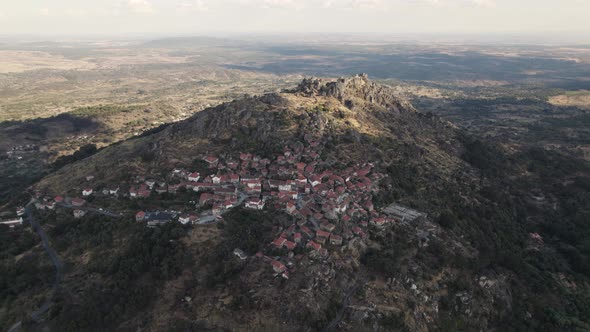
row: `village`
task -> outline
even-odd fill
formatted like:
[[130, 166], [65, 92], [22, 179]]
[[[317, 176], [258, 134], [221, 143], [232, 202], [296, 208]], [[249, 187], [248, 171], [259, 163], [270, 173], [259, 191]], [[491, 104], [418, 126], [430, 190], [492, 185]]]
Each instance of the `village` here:
[[[225, 212], [242, 205], [247, 209], [258, 210], [269, 208], [283, 211], [291, 217], [291, 225], [277, 227], [275, 240], [267, 246], [268, 250], [279, 249], [287, 253], [285, 257], [272, 258], [259, 251], [255, 256], [269, 262], [275, 274], [288, 278], [290, 260], [298, 247], [320, 258], [328, 258], [330, 250], [335, 250], [355, 239], [364, 239], [367, 235], [367, 229], [370, 224], [380, 228], [397, 221], [406, 221], [404, 215], [378, 212], [373, 208], [372, 195], [377, 183], [385, 176], [375, 170], [372, 162], [352, 163], [348, 166], [335, 168], [320, 159], [323, 146], [320, 141], [306, 135], [305, 141], [284, 147], [283, 152], [272, 160], [248, 153], [241, 153], [233, 159], [210, 155], [202, 158], [208, 170], [209, 175], [182, 168], [174, 168], [164, 180], [155, 180], [142, 175], [135, 176], [129, 184], [114, 185], [97, 191], [90, 185], [82, 190], [79, 197], [72, 198], [61, 196], [40, 198], [36, 203], [37, 209], [54, 209], [56, 204], [72, 209], [75, 218], [82, 218], [89, 210], [117, 217], [117, 213], [87, 207], [86, 199], [95, 195], [125, 197], [134, 200], [147, 199], [153, 195], [166, 193], [172, 195], [182, 192], [192, 191], [199, 194], [198, 201], [189, 202], [196, 208], [190, 211], [156, 210], [135, 212], [135, 221], [144, 223], [148, 227], [155, 227], [170, 222], [178, 222], [182, 224], [206, 224], [221, 221]], [[249, 256], [239, 247], [233, 252], [240, 259], [245, 259]], [[409, 221], [418, 216], [416, 211], [409, 210]], [[86, 182], [90, 184], [94, 181], [94, 175], [87, 175]]]

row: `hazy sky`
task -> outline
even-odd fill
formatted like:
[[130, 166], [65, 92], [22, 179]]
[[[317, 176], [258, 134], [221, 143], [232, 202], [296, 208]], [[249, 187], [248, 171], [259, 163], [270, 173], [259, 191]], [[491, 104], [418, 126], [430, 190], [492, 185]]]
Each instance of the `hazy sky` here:
[[322, 32], [439, 33], [521, 33], [528, 34], [573, 32], [583, 36], [590, 33], [590, 0], [0, 0], [0, 34], [37, 34], [41, 35], [60, 34], [82, 35], [87, 34], [120, 35], [130, 33], [187, 34], [206, 34], [224, 32], [259, 32], [270, 33], [293, 32]]

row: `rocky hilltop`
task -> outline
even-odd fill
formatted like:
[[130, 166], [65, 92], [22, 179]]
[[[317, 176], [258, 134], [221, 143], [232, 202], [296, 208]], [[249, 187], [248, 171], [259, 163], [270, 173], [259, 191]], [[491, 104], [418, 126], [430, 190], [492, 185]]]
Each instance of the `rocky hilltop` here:
[[335, 81], [332, 81], [319, 78], [305, 78], [293, 92], [309, 97], [312, 96], [323, 96], [332, 97], [337, 99], [351, 109], [355, 109], [355, 102], [375, 104], [385, 108], [391, 112], [415, 112], [413, 106], [407, 101], [396, 95], [396, 92], [390, 87], [370, 81], [367, 74], [361, 74], [348, 78], [340, 78]]
[[93, 172], [109, 169], [104, 175], [108, 179], [120, 175], [119, 169], [127, 173], [129, 169], [152, 171], [173, 167], [178, 164], [190, 164], [196, 156], [208, 153], [228, 153], [232, 151], [262, 151], [266, 153], [279, 150], [286, 144], [302, 140], [306, 133], [329, 143], [332, 158], [372, 158], [387, 164], [399, 159], [403, 155], [425, 161], [445, 173], [451, 173], [457, 170], [462, 162], [459, 158], [462, 148], [453, 125], [432, 116], [419, 113], [405, 100], [392, 93], [391, 88], [370, 81], [365, 74], [333, 81], [312, 78], [305, 79], [295, 90], [258, 96], [249, 96], [205, 110], [186, 120], [173, 124], [154, 134], [130, 140], [119, 145], [106, 149], [84, 161], [64, 168], [41, 182], [41, 186], [46, 186], [61, 190], [80, 185], [88, 172]]

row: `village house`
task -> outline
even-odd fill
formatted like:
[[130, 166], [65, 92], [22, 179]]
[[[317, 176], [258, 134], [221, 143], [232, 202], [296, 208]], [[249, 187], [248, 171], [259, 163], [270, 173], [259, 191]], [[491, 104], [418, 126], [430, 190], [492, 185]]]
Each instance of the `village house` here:
[[269, 179], [267, 182], [269, 187], [271, 190], [275, 189], [275, 190], [279, 188], [279, 185], [283, 183], [283, 181], [279, 180]]
[[325, 222], [320, 225], [321, 229], [322, 229], [328, 232], [333, 232], [336, 227], [335, 225], [327, 222]]
[[136, 213], [135, 217], [136, 221], [143, 221], [145, 217], [145, 215], [146, 215], [144, 211], [140, 211]]
[[279, 238], [275, 239], [272, 243], [275, 247], [280, 248], [287, 242], [287, 239], [284, 237], [280, 236]]
[[297, 243], [293, 242], [287, 240], [286, 242], [285, 240], [284, 246], [289, 250], [294, 250], [297, 245]]
[[240, 176], [238, 174], [232, 173], [230, 174], [228, 174], [229, 180], [230, 183], [235, 184], [239, 183], [240, 181]]
[[179, 216], [178, 221], [182, 224], [184, 225], [190, 223], [191, 221], [190, 215], [186, 214]]
[[239, 163], [234, 161], [229, 161], [226, 163], [228, 168], [234, 170], [235, 170], [239, 167]]
[[295, 181], [297, 187], [304, 187], [307, 182], [307, 178], [303, 175], [298, 175]]
[[262, 186], [261, 181], [258, 179], [242, 178], [241, 182], [242, 184], [243, 185], [250, 189], [258, 189], [260, 190]]
[[201, 179], [201, 174], [198, 172], [194, 172], [190, 174], [189, 173], [188, 180], [194, 182], [199, 182], [200, 177]]
[[217, 198], [216, 197], [214, 194], [206, 193], [202, 193], [199, 198], [199, 203], [200, 205], [204, 205], [211, 201], [213, 201]]
[[86, 202], [86, 201], [80, 198], [74, 198], [72, 199], [71, 200], [71, 205], [74, 206], [78, 207], [83, 206]]
[[210, 168], [214, 168], [218, 166], [217, 165], [219, 160], [217, 157], [213, 156], [208, 156], [203, 159], [208, 163], [208, 164]]
[[11, 228], [13, 228], [17, 225], [22, 225], [23, 221], [23, 219], [22, 217], [18, 217], [13, 219], [0, 221], [0, 225], [6, 225]]
[[159, 194], [167, 193], [168, 192], [168, 188], [165, 184], [164, 186], [159, 186], [154, 190]]
[[271, 264], [273, 268], [273, 270], [277, 273], [281, 273], [286, 271], [287, 269], [285, 265], [278, 261], [277, 260], [273, 260]]
[[220, 175], [211, 175], [211, 182], [215, 184], [219, 184], [221, 183], [221, 179], [222, 179]]
[[321, 176], [317, 175], [316, 175], [309, 177], [309, 183], [313, 186], [311, 187], [315, 187], [321, 184], [322, 183], [322, 179]]
[[303, 174], [305, 170], [306, 164], [302, 162], [300, 162], [296, 164], [296, 168], [298, 173], [301, 174]]
[[86, 211], [77, 209], [73, 211], [73, 214], [75, 218], [81, 218], [86, 215]]
[[322, 230], [317, 230], [316, 232], [316, 236], [319, 238], [328, 238], [330, 237], [330, 233]]
[[287, 192], [279, 192], [279, 198], [281, 198], [286, 197], [284, 198], [296, 200], [298, 197], [298, 192], [294, 191], [289, 191]]
[[532, 240], [540, 244], [543, 244], [543, 239], [541, 235], [535, 232], [536, 233], [530, 233], [529, 235]]
[[330, 237], [330, 243], [333, 245], [341, 245], [342, 243], [342, 237], [338, 235], [332, 234]]
[[252, 158], [252, 154], [246, 153], [240, 153], [240, 160], [245, 161], [250, 161]]
[[184, 186], [181, 184], [172, 184], [168, 185], [168, 192], [172, 194], [173, 194], [177, 193], [178, 189], [179, 189]]
[[305, 247], [310, 248], [316, 251], [319, 251], [322, 247], [321, 245], [315, 242], [310, 240]]
[[364, 207], [362, 208], [366, 208], [364, 209], [370, 212], [373, 211], [374, 207], [372, 201], [370, 200], [368, 200], [364, 202], [362, 206]]
[[251, 209], [260, 210], [264, 209], [264, 201], [261, 199], [250, 199], [246, 201], [246, 208]]
[[167, 223], [171, 221], [174, 217], [174, 215], [170, 213], [166, 212], [161, 212], [157, 211], [159, 212], [154, 212], [146, 213], [144, 219], [147, 223], [148, 227], [153, 227]]
[[217, 203], [213, 204], [211, 211], [214, 215], [219, 215], [223, 209], [223, 207], [221, 203]]
[[386, 218], [382, 217], [378, 218], [375, 218], [371, 219], [371, 223], [379, 227], [380, 227], [384, 226], [387, 222], [388, 220]]
[[354, 237], [354, 235], [352, 231], [350, 230], [345, 230], [342, 235], [343, 239], [350, 239]]
[[303, 232], [307, 237], [312, 238], [313, 238], [314, 234], [308, 227], [304, 226], [300, 226], [301, 232]]
[[294, 203], [290, 202], [288, 202], [286, 206], [286, 212], [290, 214], [293, 214], [296, 210], [296, 205]]
[[149, 189], [153, 189], [153, 188], [156, 183], [156, 181], [154, 180], [148, 179], [150, 180], [146, 180], [145, 183], [148, 187]]
[[84, 196], [88, 196], [92, 195], [93, 191], [93, 189], [91, 188], [86, 188], [82, 191], [82, 195]]
[[216, 187], [217, 186], [212, 183], [200, 182], [190, 182], [186, 184], [187, 188], [192, 188], [193, 191], [198, 192], [199, 192], [212, 189]]
[[146, 188], [147, 189], [142, 189], [140, 188], [137, 193], [137, 197], [142, 198], [146, 198], [150, 196], [151, 195], [151, 191], [150, 190]]
[[17, 207], [16, 212], [17, 216], [21, 216], [25, 214], [25, 208], [23, 207]]
[[242, 250], [238, 248], [235, 248], [233, 252], [240, 260], [244, 260], [248, 258], [247, 254]]
[[280, 183], [279, 182], [278, 189], [281, 192], [290, 192], [292, 189], [292, 185], [290, 181], [285, 181]]

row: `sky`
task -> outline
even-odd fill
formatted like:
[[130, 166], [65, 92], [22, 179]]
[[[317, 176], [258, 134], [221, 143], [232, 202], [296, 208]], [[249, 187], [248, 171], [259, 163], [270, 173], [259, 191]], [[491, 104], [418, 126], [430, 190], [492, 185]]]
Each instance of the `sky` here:
[[292, 33], [317, 33], [448, 34], [570, 34], [589, 39], [590, 33], [590, 0], [0, 0], [0, 35], [108, 35], [121, 36], [131, 34], [177, 35], [197, 34], [202, 35], [221, 33], [262, 33], [269, 34]]

